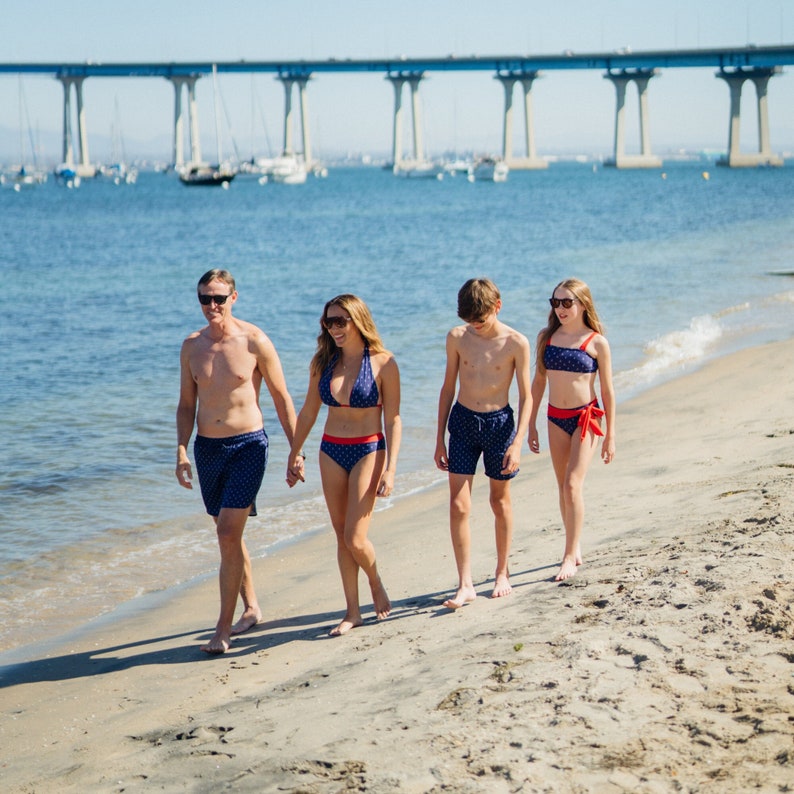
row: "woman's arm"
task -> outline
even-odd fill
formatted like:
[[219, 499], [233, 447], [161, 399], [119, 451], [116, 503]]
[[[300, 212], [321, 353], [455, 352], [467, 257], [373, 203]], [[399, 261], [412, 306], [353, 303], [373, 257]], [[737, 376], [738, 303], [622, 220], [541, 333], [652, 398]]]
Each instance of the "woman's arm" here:
[[397, 463], [401, 442], [401, 426], [400, 409], [401, 391], [399, 369], [392, 355], [380, 370], [384, 429], [387, 457], [386, 466], [382, 475], [376, 492], [377, 496], [389, 496], [393, 489]]

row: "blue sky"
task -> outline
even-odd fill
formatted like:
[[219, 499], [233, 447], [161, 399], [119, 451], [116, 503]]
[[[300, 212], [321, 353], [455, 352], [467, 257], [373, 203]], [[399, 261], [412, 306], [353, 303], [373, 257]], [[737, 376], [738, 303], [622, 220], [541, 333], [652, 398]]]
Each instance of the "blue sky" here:
[[[251, 60], [514, 54], [608, 51], [628, 46], [636, 50], [794, 43], [794, 2], [790, 0], [670, 0], [650, 4], [629, 0], [419, 0], [383, 3], [366, 0], [240, 0], [175, 2], [168, 0], [28, 0], [3, 4], [3, 62]], [[533, 88], [537, 153], [610, 153], [614, 131], [614, 88], [597, 71], [549, 72]], [[314, 153], [387, 152], [391, 144], [393, 90], [381, 74], [320, 76], [308, 87]], [[84, 92], [92, 160], [108, 157], [110, 131], [117, 117], [128, 154], [170, 157], [173, 116], [173, 89], [166, 80], [97, 78], [87, 81]], [[425, 142], [431, 153], [452, 149], [498, 152], [501, 146], [503, 92], [490, 73], [431, 74], [421, 87]], [[665, 70], [649, 88], [651, 141], [656, 154], [680, 148], [725, 148], [727, 144], [729, 96], [727, 86], [709, 69]], [[283, 141], [283, 88], [271, 75], [221, 77], [220, 90], [231, 123], [222, 123], [225, 154], [236, 144], [242, 156], [279, 150]], [[62, 120], [62, 87], [51, 77], [25, 77], [23, 91], [31, 124], [37, 131], [45, 155], [58, 159]], [[772, 146], [777, 151], [794, 152], [794, 67], [770, 81], [769, 100]], [[0, 76], [0, 161], [12, 161], [19, 153], [19, 80], [14, 76]], [[216, 148], [211, 79], [199, 81], [202, 147], [207, 155]], [[748, 83], [743, 98], [742, 149], [754, 149], [757, 144], [753, 91]], [[629, 93], [628, 147], [637, 148], [636, 94]]]

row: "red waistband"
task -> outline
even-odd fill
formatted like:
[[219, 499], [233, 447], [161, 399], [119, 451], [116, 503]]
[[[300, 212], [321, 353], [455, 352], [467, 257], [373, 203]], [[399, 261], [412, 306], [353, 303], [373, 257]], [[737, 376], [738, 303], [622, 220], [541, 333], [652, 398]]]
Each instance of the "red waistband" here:
[[600, 436], [604, 435], [598, 420], [605, 415], [605, 411], [598, 406], [597, 400], [593, 400], [592, 402], [583, 407], [572, 409], [566, 409], [558, 408], [549, 404], [547, 412], [548, 417], [563, 419], [579, 417], [577, 425], [582, 428], [581, 433], [581, 439], [583, 442], [589, 429], [592, 430], [595, 435]]
[[373, 435], [361, 437], [339, 437], [323, 434], [322, 439], [331, 443], [347, 445], [369, 443], [377, 442], [385, 438], [381, 432]]

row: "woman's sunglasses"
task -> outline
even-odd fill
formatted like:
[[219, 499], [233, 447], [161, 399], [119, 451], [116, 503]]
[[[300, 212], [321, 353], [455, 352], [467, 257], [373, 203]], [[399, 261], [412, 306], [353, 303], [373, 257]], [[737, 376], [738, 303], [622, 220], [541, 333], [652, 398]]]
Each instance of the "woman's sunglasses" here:
[[571, 307], [576, 299], [568, 298], [563, 298], [561, 299], [552, 297], [549, 300], [551, 306], [555, 309], [561, 306], [567, 309]]
[[323, 318], [322, 323], [326, 329], [330, 330], [334, 328], [343, 329], [346, 327], [347, 323], [351, 321], [351, 317], [337, 316], [328, 317], [327, 316]]

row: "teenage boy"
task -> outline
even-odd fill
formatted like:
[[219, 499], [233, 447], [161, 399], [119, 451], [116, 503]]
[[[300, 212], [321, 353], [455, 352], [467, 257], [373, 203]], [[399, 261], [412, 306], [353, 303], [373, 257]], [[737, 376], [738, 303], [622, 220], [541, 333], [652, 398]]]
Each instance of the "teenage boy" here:
[[[449, 609], [457, 609], [477, 598], [471, 574], [470, 520], [472, 483], [479, 457], [483, 455], [485, 472], [490, 481], [490, 505], [494, 514], [497, 561], [492, 599], [511, 593], [508, 564], [513, 527], [510, 481], [519, 470], [521, 442], [527, 433], [532, 404], [530, 380], [530, 346], [526, 337], [498, 320], [502, 304], [498, 288], [488, 278], [469, 279], [458, 292], [458, 315], [465, 323], [450, 330], [446, 339], [447, 361], [445, 375], [439, 398], [437, 439], [435, 461], [438, 468], [448, 472], [450, 491], [450, 529], [459, 580], [455, 595], [443, 603]], [[509, 393], [514, 376], [518, 387], [518, 422], [509, 403]], [[449, 446], [445, 442], [445, 429], [449, 429]]]

